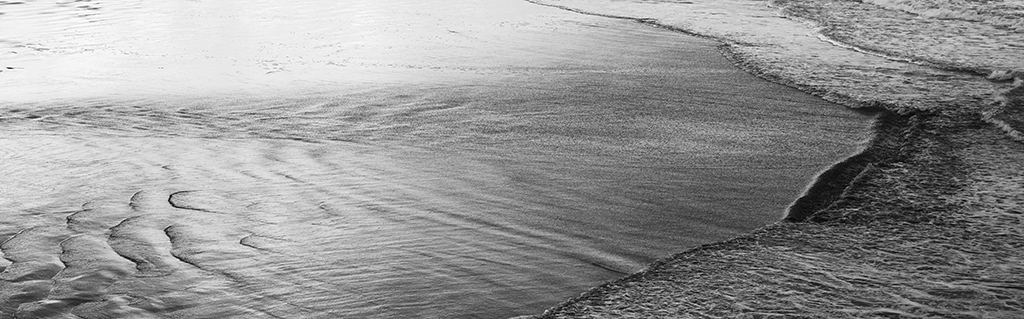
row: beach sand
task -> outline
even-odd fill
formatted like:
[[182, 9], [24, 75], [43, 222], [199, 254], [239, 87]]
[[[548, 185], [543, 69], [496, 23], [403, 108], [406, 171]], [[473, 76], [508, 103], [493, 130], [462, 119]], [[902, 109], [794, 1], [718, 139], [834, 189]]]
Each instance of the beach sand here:
[[[625, 18], [722, 40], [724, 52], [744, 70], [854, 108], [884, 109], [887, 113], [879, 117], [873, 142], [864, 151], [827, 170], [791, 208], [787, 219], [730, 241], [702, 246], [659, 261], [640, 272], [597, 287], [535, 318], [719, 318], [852, 318], [871, 317], [1018, 318], [1024, 315], [1024, 217], [1024, 93], [1021, 79], [1009, 80], [1024, 68], [1024, 34], [1011, 21], [1022, 16], [1024, 5], [1014, 1], [981, 3], [969, 8], [948, 3], [941, 15], [931, 6], [943, 2], [798, 0], [794, 1], [692, 1], [692, 5], [667, 6], [656, 3], [587, 2], [575, 0], [546, 0], [542, 3], [580, 12]], [[971, 14], [999, 12], [987, 21]]]

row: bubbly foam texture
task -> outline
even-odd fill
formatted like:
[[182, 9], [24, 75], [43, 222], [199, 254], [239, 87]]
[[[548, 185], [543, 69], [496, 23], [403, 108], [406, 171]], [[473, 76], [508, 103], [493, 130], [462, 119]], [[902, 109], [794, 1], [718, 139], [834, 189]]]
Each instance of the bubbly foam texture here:
[[[728, 44], [727, 50], [740, 66], [751, 72], [851, 107], [884, 107], [895, 112], [927, 111], [954, 114], [977, 114], [1001, 107], [1001, 96], [1013, 87], [1009, 81], [991, 81], [984, 77], [991, 74], [1006, 77], [1019, 74], [1024, 58], [1024, 34], [992, 21], [1017, 14], [1020, 5], [1018, 1], [991, 2], [987, 4], [954, 6], [936, 2], [929, 4], [936, 7], [948, 7], [952, 11], [981, 15], [988, 14], [993, 18], [951, 20], [869, 3], [823, 0], [780, 0], [769, 2], [742, 1], [738, 0], [669, 2], [625, 1], [536, 0], [537, 3], [570, 9], [579, 12], [634, 19], [715, 38]], [[913, 2], [913, 7], [925, 8], [924, 4]]]
[[1024, 1], [1014, 0], [984, 1], [960, 1], [938, 0], [867, 0], [863, 2], [874, 4], [890, 10], [899, 10], [930, 18], [949, 20], [958, 20], [983, 23], [1024, 33]]

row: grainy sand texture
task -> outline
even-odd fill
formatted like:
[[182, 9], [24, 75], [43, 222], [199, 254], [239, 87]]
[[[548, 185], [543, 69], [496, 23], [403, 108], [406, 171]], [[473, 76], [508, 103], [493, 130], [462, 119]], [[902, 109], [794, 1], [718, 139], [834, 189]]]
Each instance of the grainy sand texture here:
[[546, 4], [586, 13], [623, 17], [722, 40], [725, 53], [750, 72], [854, 108], [881, 108], [887, 112], [879, 117], [873, 143], [862, 152], [825, 172], [792, 207], [788, 219], [726, 242], [703, 246], [659, 261], [642, 272], [600, 286], [537, 317], [550, 318], [1024, 318], [1024, 204], [1024, 88], [1019, 77], [1024, 66], [1024, 38], [1019, 21], [1024, 17], [1024, 4], [1019, 1], [840, 1], [836, 0], [692, 1], [692, 5], [668, 6], [661, 2], [630, 3], [565, 0], [542, 0]]

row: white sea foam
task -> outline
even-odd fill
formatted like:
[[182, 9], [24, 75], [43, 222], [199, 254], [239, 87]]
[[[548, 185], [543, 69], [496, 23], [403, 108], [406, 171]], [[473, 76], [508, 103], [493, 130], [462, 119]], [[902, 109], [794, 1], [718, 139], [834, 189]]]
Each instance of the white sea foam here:
[[924, 17], [948, 20], [958, 20], [974, 22], [979, 22], [1020, 32], [1024, 32], [1024, 1], [1018, 0], [974, 1], [927, 0], [865, 0], [864, 2], [874, 4], [890, 10], [898, 10], [919, 15]]
[[[853, 1], [809, 0], [780, 0], [768, 2], [734, 0], [671, 2], [555, 0], [535, 0], [539, 3], [602, 15], [638, 18], [722, 40], [729, 45], [728, 50], [744, 68], [767, 78], [791, 85], [852, 107], [885, 105], [896, 111], [935, 110], [972, 113], [990, 105], [1010, 87], [1004, 83], [994, 83], [977, 74], [989, 75], [993, 70], [1024, 70], [1024, 34], [993, 24], [963, 20], [949, 20]], [[1017, 14], [1012, 10], [993, 15], [992, 20]], [[991, 11], [966, 8], [956, 10], [981, 14]], [[1001, 3], [1011, 8], [1018, 8], [1019, 1]]]

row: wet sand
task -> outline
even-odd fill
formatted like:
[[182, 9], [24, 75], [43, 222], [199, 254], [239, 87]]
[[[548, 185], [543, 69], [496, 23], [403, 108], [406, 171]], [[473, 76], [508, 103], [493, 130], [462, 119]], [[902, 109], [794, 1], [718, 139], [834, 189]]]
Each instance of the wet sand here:
[[[819, 0], [799, 1], [694, 3], [703, 10], [638, 20], [721, 39], [727, 54], [748, 71], [854, 108], [881, 108], [888, 112], [876, 123], [876, 135], [869, 148], [823, 172], [789, 211], [788, 219], [726, 242], [702, 246], [659, 261], [638, 273], [601, 285], [536, 317], [541, 318], [612, 318], [689, 317], [770, 318], [797, 317], [822, 318], [899, 317], [1014, 318], [1024, 314], [1024, 220], [1024, 143], [1020, 133], [1024, 126], [1024, 87], [1021, 80], [1004, 81], [1021, 71], [1021, 51], [1012, 49], [1024, 39], [1018, 31], [994, 35], [980, 30], [962, 30], [939, 48], [913, 41], [926, 31], [941, 35], [934, 20], [904, 12], [880, 11], [868, 4]], [[568, 0], [547, 3], [596, 14], [609, 8]], [[728, 17], [716, 17], [715, 9], [743, 3], [748, 10], [721, 11]], [[885, 34], [880, 41], [846, 34]], [[748, 32], [730, 32], [729, 27], [760, 26]], [[973, 33], [981, 40], [970, 43], [955, 39]], [[715, 19], [738, 21], [723, 27], [715, 26]], [[804, 23], [804, 32], [793, 32], [794, 22]]]
[[0, 318], [56, 317], [277, 318], [496, 318], [538, 313], [597, 284], [641, 270], [651, 262], [678, 251], [735, 237], [782, 218], [784, 209], [818, 171], [860, 149], [870, 134], [870, 118], [738, 70], [716, 50], [717, 43], [628, 21], [583, 15], [515, 0], [489, 1], [323, 1], [297, 3], [228, 1], [61, 4], [35, 2], [2, 4], [1, 30], [0, 58], [17, 68], [0, 74], [3, 107], [0, 169], [6, 178], [0, 202], [6, 217], [0, 225]]
[[542, 318], [634, 317], [766, 317], [787, 315], [829, 318], [898, 316], [903, 317], [1015, 317], [1024, 312], [1024, 283], [1018, 276], [1024, 269], [1021, 200], [1021, 144], [1009, 141], [981, 121], [916, 115], [902, 118], [882, 128], [883, 134], [892, 134], [875, 145], [873, 160], [850, 167], [865, 167], [842, 193], [841, 199], [803, 220], [782, 222], [726, 242], [704, 246], [658, 262], [643, 272], [600, 286], [569, 302], [546, 312]]
[[[542, 0], [561, 7], [702, 36], [720, 41], [727, 56], [750, 73], [868, 112], [883, 109], [871, 147], [827, 171], [794, 206], [789, 219], [722, 243], [703, 246], [655, 263], [645, 271], [608, 283], [546, 313], [544, 317], [878, 317], [882, 316], [1015, 317], [1022, 313], [1021, 222], [1021, 125], [1020, 85], [1006, 80], [1019, 72], [1021, 38], [1005, 26], [936, 18], [845, 1], [648, 1]], [[110, 313], [143, 317], [163, 312], [185, 317], [263, 316], [267, 317], [367, 315], [337, 296], [363, 296], [366, 309], [386, 309], [375, 302], [395, 295], [396, 289], [414, 287], [414, 293], [396, 303], [405, 313], [428, 317], [473, 316], [443, 303], [483, 296], [490, 313], [510, 313], [527, 302], [483, 295], [497, 289], [467, 290], [461, 295], [438, 293], [437, 284], [387, 280], [393, 287], [370, 291], [324, 278], [352, 278], [322, 265], [356, 259], [342, 252], [318, 250], [338, 242], [370, 244], [369, 251], [382, 247], [416, 248], [362, 258], [365, 264], [409, 271], [409, 278], [425, 279], [422, 260], [451, 260], [465, 253], [420, 253], [422, 238], [397, 237], [390, 241], [340, 240], [318, 234], [345, 225], [374, 240], [378, 215], [412, 229], [433, 229], [411, 222], [405, 202], [426, 202], [436, 211], [469, 212], [416, 185], [379, 184], [375, 181], [434, 181], [436, 175], [464, 176], [463, 172], [422, 172], [422, 167], [446, 167], [462, 158], [429, 157], [431, 165], [422, 165], [420, 152], [364, 152], [349, 140], [388, 137], [400, 147], [401, 138], [424, 133], [385, 121], [329, 137], [338, 143], [310, 143], [338, 130], [313, 116], [298, 122], [279, 121], [270, 102], [253, 115], [244, 104], [216, 113], [193, 107], [165, 110], [160, 106], [110, 105], [102, 100], [51, 113], [59, 108], [19, 111], [18, 122], [44, 131], [61, 125], [90, 127], [117, 122], [150, 127], [110, 131], [117, 139], [71, 134], [16, 144], [58, 153], [81, 147], [96, 157], [141, 153], [134, 162], [97, 161], [105, 170], [88, 171], [61, 160], [44, 162], [68, 170], [31, 166], [47, 175], [99, 180], [96, 185], [116, 185], [127, 172], [144, 168], [149, 178], [111, 190], [108, 186], [74, 187], [82, 193], [62, 192], [74, 184], [25, 182], [14, 191], [39, 197], [53, 205], [23, 211], [48, 222], [50, 227], [17, 227], [4, 249], [5, 280], [13, 283], [0, 297], [20, 309], [5, 308], [0, 315], [57, 316], [64, 308], [81, 307], [73, 315], [87, 317]], [[442, 266], [438, 282], [470, 278], [486, 264], [523, 267], [522, 258], [501, 249], [457, 267]], [[343, 113], [357, 119], [405, 118], [410, 113], [460, 111], [473, 102], [409, 103], [407, 109]], [[438, 72], [422, 69], [435, 63], [377, 64], [371, 49], [354, 56], [366, 75], [382, 67], [404, 69], [385, 83]], [[290, 82], [279, 62], [262, 61], [237, 69], [243, 76], [267, 74], [268, 82], [245, 83], [253, 91]], [[556, 267], [600, 268], [609, 273], [633, 272], [641, 267], [615, 267], [583, 257], [565, 262], [545, 256], [537, 269], [552, 274], [572, 273]], [[529, 69], [462, 68], [462, 59], [441, 59], [442, 66], [475, 79], [507, 79]], [[466, 214], [449, 214], [433, 220], [467, 229], [519, 230], [524, 227], [480, 221]], [[357, 176], [382, 176], [339, 187], [325, 171], [342, 172], [330, 159], [376, 164], [347, 171]], [[491, 126], [520, 116], [485, 117], [482, 125], [465, 130], [487, 136], [515, 131], [516, 126]], [[81, 92], [54, 89], [98, 82], [88, 75], [62, 87], [27, 84], [26, 96]], [[488, 282], [500, 287], [529, 287], [529, 281], [514, 273]], [[663, 65], [632, 78], [612, 75], [642, 88], [653, 70], [670, 73]], [[397, 205], [383, 208], [368, 194], [392, 194], [397, 188], [403, 196], [386, 196]], [[229, 209], [250, 212], [244, 225], [222, 213]], [[311, 104], [302, 115], [315, 115], [338, 101]], [[636, 252], [639, 246], [598, 235], [586, 239], [607, 240]], [[729, 77], [712, 85], [736, 90], [739, 77]], [[161, 139], [173, 148], [149, 140], [151, 131], [182, 138]], [[18, 65], [4, 70], [10, 78], [31, 74]], [[582, 247], [571, 237], [559, 249], [575, 253]], [[298, 60], [290, 64], [304, 71], [321, 62]], [[295, 130], [267, 131], [262, 119]], [[170, 163], [217, 163], [223, 170]], [[238, 191], [217, 191], [219, 185], [256, 186]], [[663, 50], [639, 44], [641, 58]], [[398, 153], [408, 163], [378, 165]], [[581, 210], [581, 202], [569, 196], [565, 207]], [[503, 176], [485, 169], [478, 182]], [[466, 236], [463, 247], [475, 248], [479, 237]], [[306, 213], [290, 221], [280, 217], [298, 209]], [[607, 47], [626, 47], [619, 38], [609, 37]], [[438, 28], [447, 38], [464, 38], [461, 33]], [[438, 143], [458, 150], [460, 140], [442, 140]], [[524, 234], [547, 244], [553, 236]], [[380, 267], [346, 267], [381, 274]], [[637, 127], [650, 127], [649, 118], [637, 117]], [[480, 188], [475, 181], [466, 181], [460, 189]], [[484, 51], [495, 56], [510, 56], [506, 50]], [[174, 269], [181, 281], [161, 276]], [[524, 210], [510, 204], [511, 219]], [[126, 277], [110, 295], [104, 289]], [[40, 53], [46, 48], [27, 44], [22, 47]], [[543, 294], [514, 292], [513, 296], [539, 297]], [[150, 53], [142, 64], [163, 60]], [[285, 298], [276, 287], [299, 293]], [[786, 200], [768, 215], [780, 216]], [[211, 76], [208, 84], [233, 83]], [[591, 283], [563, 280], [582, 289]], [[139, 287], [149, 292], [128, 293], [126, 287]], [[121, 65], [121, 55], [102, 60]], [[154, 93], [164, 86], [144, 81]], [[536, 101], [535, 97], [511, 96], [517, 101]], [[293, 256], [291, 260], [273, 262], [276, 255]], [[464, 136], [440, 129], [438, 136]], [[337, 207], [353, 207], [348, 214], [338, 214]], [[198, 70], [210, 64], [180, 64]], [[650, 40], [642, 33], [624, 38]], [[222, 255], [208, 253], [219, 243]], [[293, 52], [310, 52], [308, 47], [296, 46]], [[256, 137], [275, 141], [236, 141]], [[303, 187], [305, 177], [320, 180]], [[598, 72], [580, 72], [580, 80]], [[736, 202], [722, 200], [721, 210]], [[538, 282], [558, 282], [541, 276]]]

